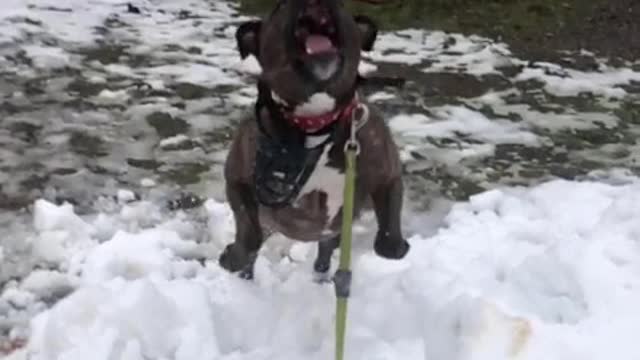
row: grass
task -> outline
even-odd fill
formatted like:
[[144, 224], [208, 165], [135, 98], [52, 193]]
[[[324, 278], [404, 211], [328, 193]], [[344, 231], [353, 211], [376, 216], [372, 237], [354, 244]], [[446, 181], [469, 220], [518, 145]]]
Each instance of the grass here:
[[[394, 0], [388, 4], [377, 6], [347, 1], [347, 7], [355, 13], [364, 14], [373, 18], [382, 30], [404, 29], [409, 27], [435, 29], [466, 34], [476, 34], [489, 37], [515, 45], [528, 52], [530, 47], [543, 51], [547, 48], [579, 47], [584, 23], [597, 5], [606, 3], [605, 0], [478, 0]], [[238, 0], [243, 12], [256, 15], [265, 14], [273, 7], [275, 0]]]
[[[436, 28], [449, 31], [474, 32], [515, 33], [525, 36], [529, 33], [537, 34], [561, 28], [599, 0], [588, 2], [577, 0], [560, 1], [556, 0], [397, 0], [385, 5], [374, 6], [349, 2], [347, 6], [355, 12], [369, 15], [377, 20], [382, 29], [389, 30], [409, 27], [430, 28]], [[274, 4], [274, 0], [240, 0], [241, 9], [247, 13], [262, 14], [268, 12]]]

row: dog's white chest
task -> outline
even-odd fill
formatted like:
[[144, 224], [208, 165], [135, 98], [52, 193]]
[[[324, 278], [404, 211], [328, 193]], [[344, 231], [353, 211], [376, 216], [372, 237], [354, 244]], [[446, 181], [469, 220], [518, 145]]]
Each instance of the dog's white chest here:
[[315, 191], [325, 192], [327, 196], [327, 204], [329, 219], [334, 219], [343, 203], [344, 174], [339, 172], [338, 169], [327, 166], [328, 160], [328, 154], [332, 146], [327, 144], [312, 173], [300, 192], [299, 198], [310, 192]]

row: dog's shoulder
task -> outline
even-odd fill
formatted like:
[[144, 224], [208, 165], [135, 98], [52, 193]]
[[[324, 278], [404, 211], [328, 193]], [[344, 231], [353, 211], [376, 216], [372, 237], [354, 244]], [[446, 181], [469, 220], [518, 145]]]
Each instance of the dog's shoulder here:
[[359, 131], [362, 136], [360, 136], [362, 144], [361, 145], [368, 147], [378, 147], [387, 145], [389, 143], [393, 143], [392, 135], [389, 127], [383, 114], [374, 104], [366, 103], [368, 110], [368, 117], [365, 124]]
[[237, 127], [230, 144], [228, 157], [235, 160], [226, 162], [224, 168], [225, 175], [228, 179], [238, 181], [248, 181], [251, 176], [253, 160], [255, 156], [255, 152], [257, 140], [258, 128], [254, 116], [247, 116], [237, 123]]
[[232, 141], [232, 148], [234, 144], [241, 146], [245, 146], [247, 142], [255, 141], [258, 133], [258, 129], [257, 122], [254, 115], [247, 115], [237, 122], [236, 127]]
[[[382, 113], [374, 105], [367, 104], [369, 111], [369, 117], [366, 123], [359, 131], [360, 133], [358, 137], [361, 147], [361, 152], [360, 157], [362, 165], [361, 171], [367, 172], [370, 179], [379, 179], [384, 182], [386, 178], [390, 179], [399, 176], [402, 170], [398, 152], [398, 148], [394, 140], [393, 135]], [[377, 164], [374, 166], [370, 166], [365, 164]]]

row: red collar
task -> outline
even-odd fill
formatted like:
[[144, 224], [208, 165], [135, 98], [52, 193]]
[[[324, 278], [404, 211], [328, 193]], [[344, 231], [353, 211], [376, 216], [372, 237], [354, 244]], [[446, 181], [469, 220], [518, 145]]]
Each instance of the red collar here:
[[291, 124], [307, 133], [314, 133], [341, 119], [349, 122], [355, 109], [356, 109], [359, 103], [357, 95], [356, 97], [355, 95], [351, 102], [342, 107], [339, 107], [330, 112], [319, 115], [311, 116], [298, 116], [289, 112], [285, 112], [285, 117]]

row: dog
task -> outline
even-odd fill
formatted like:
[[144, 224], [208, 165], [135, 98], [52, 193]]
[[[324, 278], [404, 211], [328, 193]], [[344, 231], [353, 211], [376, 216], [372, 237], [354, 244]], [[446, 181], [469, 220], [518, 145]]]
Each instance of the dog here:
[[350, 138], [352, 121], [367, 121], [355, 134], [361, 149], [357, 158], [354, 203], [354, 220], [368, 207], [373, 209], [378, 223], [374, 246], [375, 254], [388, 259], [402, 259], [411, 247], [402, 235], [401, 223], [403, 196], [402, 167], [397, 147], [381, 114], [357, 95], [361, 79], [358, 70], [362, 51], [371, 51], [378, 33], [377, 25], [369, 17], [349, 14], [341, 0], [281, 0], [266, 18], [242, 23], [237, 29], [235, 35], [241, 59], [254, 55], [262, 69], [257, 81], [258, 95], [253, 115], [242, 121], [233, 137], [224, 167], [227, 200], [233, 213], [236, 230], [234, 242], [226, 246], [218, 260], [223, 268], [246, 279], [252, 279], [255, 259], [265, 240], [273, 233], [280, 233], [291, 239], [318, 243], [318, 253], [313, 265], [315, 272], [326, 275], [330, 268], [332, 254], [339, 245], [345, 166], [344, 150], [346, 141]]

